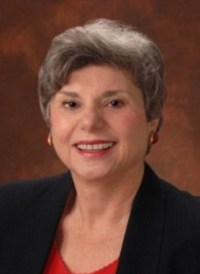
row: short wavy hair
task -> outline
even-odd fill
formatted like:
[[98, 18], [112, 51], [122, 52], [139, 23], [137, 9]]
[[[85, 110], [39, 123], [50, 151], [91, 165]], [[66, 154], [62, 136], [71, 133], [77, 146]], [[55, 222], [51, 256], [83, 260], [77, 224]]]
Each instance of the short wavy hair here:
[[90, 64], [106, 64], [127, 70], [130, 74], [134, 83], [142, 91], [147, 119], [150, 121], [158, 117], [159, 120], [158, 131], [162, 122], [162, 110], [166, 96], [166, 92], [164, 80], [164, 63], [162, 55], [159, 49], [155, 43], [145, 35], [129, 25], [123, 24], [117, 21], [106, 19], [97, 19], [88, 22], [83, 25], [68, 29], [54, 38], [44, 61], [39, 72], [39, 80], [38, 87], [40, 107], [45, 120], [49, 125], [48, 105], [52, 97], [66, 82], [70, 74], [74, 71]]

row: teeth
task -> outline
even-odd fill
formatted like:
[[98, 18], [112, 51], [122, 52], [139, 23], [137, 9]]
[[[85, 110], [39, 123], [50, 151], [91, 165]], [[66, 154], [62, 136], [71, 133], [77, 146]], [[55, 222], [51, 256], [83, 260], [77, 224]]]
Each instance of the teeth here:
[[111, 146], [112, 148], [113, 143], [104, 143], [102, 144], [93, 144], [95, 145], [87, 144], [78, 144], [77, 147], [82, 150], [92, 151], [96, 151], [110, 148]]

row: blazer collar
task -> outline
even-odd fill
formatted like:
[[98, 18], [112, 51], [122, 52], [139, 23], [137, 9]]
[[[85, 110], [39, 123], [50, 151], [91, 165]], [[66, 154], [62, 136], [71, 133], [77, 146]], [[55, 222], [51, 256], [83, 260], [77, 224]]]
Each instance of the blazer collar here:
[[158, 272], [160, 251], [162, 238], [162, 234], [164, 225], [166, 192], [159, 179], [153, 172], [148, 165], [146, 165], [143, 180], [134, 201], [127, 228], [125, 235], [120, 257], [117, 274], [123, 274], [142, 273], [155, 274]]

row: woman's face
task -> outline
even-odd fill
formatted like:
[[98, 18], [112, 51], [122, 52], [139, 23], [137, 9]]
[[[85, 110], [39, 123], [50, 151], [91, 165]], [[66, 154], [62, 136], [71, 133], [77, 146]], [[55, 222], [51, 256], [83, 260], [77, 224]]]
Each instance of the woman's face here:
[[148, 122], [146, 118], [142, 93], [131, 81], [128, 73], [117, 68], [107, 65], [89, 65], [73, 72], [72, 72], [67, 83], [55, 94], [50, 103], [50, 116], [52, 140], [56, 152], [58, 156], [68, 169], [70, 169], [74, 178], [87, 180], [87, 181], [119, 178], [125, 174], [132, 172], [137, 168], [141, 168], [145, 157], [149, 138], [151, 132], [156, 129], [157, 121]]

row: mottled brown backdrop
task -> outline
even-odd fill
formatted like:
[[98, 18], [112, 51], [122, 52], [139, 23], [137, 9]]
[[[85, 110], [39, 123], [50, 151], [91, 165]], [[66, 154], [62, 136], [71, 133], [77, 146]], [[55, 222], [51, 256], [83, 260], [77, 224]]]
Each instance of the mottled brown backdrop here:
[[162, 130], [159, 143], [154, 147], [148, 160], [159, 174], [181, 188], [196, 194], [200, 194], [200, 99], [200, 1], [194, 0], [103, 0], [42, 0], [5, 0], [1, 0], [0, 7], [0, 121], [0, 182], [6, 182], [17, 179], [28, 178], [35, 178], [55, 174], [64, 170], [54, 153], [45, 143], [46, 136], [48, 132], [42, 120], [38, 106], [37, 91], [37, 72], [52, 38], [66, 28], [74, 26], [92, 18], [106, 17], [123, 21], [132, 24], [152, 37], [160, 47], [166, 59], [167, 71], [168, 100], [165, 110], [165, 123]]

